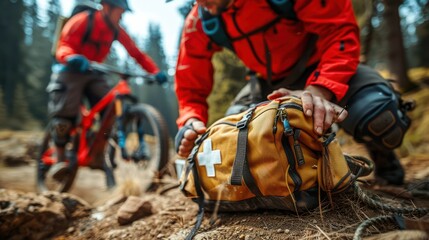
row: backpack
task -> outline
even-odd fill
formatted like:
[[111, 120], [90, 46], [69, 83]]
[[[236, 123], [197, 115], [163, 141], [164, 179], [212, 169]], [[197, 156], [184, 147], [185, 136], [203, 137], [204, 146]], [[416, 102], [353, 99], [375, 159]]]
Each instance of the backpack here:
[[[211, 15], [207, 10], [200, 6], [198, 8], [198, 13], [202, 23], [202, 27], [204, 32], [213, 42], [222, 47], [225, 47], [235, 53], [232, 42], [247, 38], [257, 33], [267, 30], [282, 19], [286, 19], [295, 21], [299, 21], [294, 9], [294, 0], [267, 0], [268, 4], [274, 12], [279, 16], [267, 24], [235, 38], [230, 38], [227, 34], [224, 28], [224, 24], [221, 17], [217, 15]], [[307, 47], [301, 55], [301, 57], [289, 71], [288, 76], [281, 82], [283, 83], [292, 84], [299, 79], [300, 76], [304, 73], [307, 63], [315, 49], [318, 36], [315, 34], [309, 34], [307, 41]], [[267, 60], [266, 64], [268, 76], [267, 82], [271, 87], [271, 77], [272, 73], [271, 66], [271, 60]], [[269, 57], [267, 46], [265, 46], [267, 58]]]
[[[71, 18], [79, 13], [86, 11], [89, 13], [88, 16], [88, 22], [86, 30], [81, 42], [84, 43], [88, 42], [90, 38], [92, 31], [94, 23], [94, 15], [96, 11], [100, 9], [100, 5], [93, 2], [86, 2], [84, 3], [80, 3], [74, 7], [70, 16], [69, 17], [59, 16], [56, 27], [54, 37], [53, 44], [51, 49], [51, 53], [54, 57], [58, 46], [61, 33], [63, 28], [67, 22]], [[118, 30], [114, 29], [114, 39], [117, 39], [118, 34]]]
[[327, 196], [331, 201], [331, 195], [341, 192], [349, 188], [360, 173], [357, 169], [350, 167], [335, 137], [335, 133], [327, 134], [319, 138], [313, 131], [313, 119], [304, 115], [301, 100], [295, 97], [287, 96], [272, 101], [264, 102], [249, 109], [243, 113], [227, 116], [217, 121], [209, 127], [205, 134], [200, 137], [188, 158], [180, 179], [180, 188], [184, 195], [196, 201], [199, 206], [199, 211], [196, 224], [190, 234], [194, 236], [202, 221], [204, 210], [215, 211], [247, 211], [259, 209], [276, 209], [293, 211], [298, 213], [316, 208], [322, 196]]

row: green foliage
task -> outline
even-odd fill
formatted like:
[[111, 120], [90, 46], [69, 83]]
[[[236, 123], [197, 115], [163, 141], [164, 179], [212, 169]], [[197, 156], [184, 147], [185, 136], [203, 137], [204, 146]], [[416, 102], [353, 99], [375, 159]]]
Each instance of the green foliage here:
[[[6, 107], [3, 101], [0, 100], [0, 128], [6, 128], [7, 126], [7, 112]], [[0, 89], [0, 99], [3, 99], [3, 92], [1, 88]]]
[[[178, 115], [176, 95], [175, 97], [170, 78], [169, 83], [164, 86], [160, 86], [156, 84], [140, 86], [135, 89], [142, 89], [138, 91], [140, 100], [155, 107], [162, 115], [166, 121], [168, 126], [169, 132], [172, 137], [176, 135], [177, 129], [176, 120]], [[159, 25], [151, 23], [150, 22], [148, 36], [144, 44], [144, 50], [155, 62], [157, 64], [161, 71], [168, 72], [168, 66], [166, 62], [166, 56], [164, 50], [162, 36]]]
[[212, 92], [208, 99], [209, 109], [209, 125], [220, 118], [223, 117], [232, 100], [233, 100], [235, 96], [241, 89], [247, 83], [244, 81], [246, 72], [245, 68], [239, 59], [235, 55], [235, 54], [228, 50], [225, 50], [215, 55], [212, 62], [215, 70], [214, 83], [213, 91]]
[[13, 103], [14, 101], [13, 111], [12, 115], [8, 122], [7, 127], [16, 130], [27, 130], [40, 127], [38, 123], [34, 119], [31, 115], [29, 111], [29, 100], [26, 96], [25, 91], [23, 85], [19, 84], [16, 89], [16, 92]]
[[372, 14], [373, 8], [373, 1], [375, 0], [352, 0], [353, 7], [354, 11], [357, 21], [358, 24], [361, 28], [369, 21]]
[[7, 110], [7, 114], [10, 116], [12, 112], [13, 102], [17, 83], [24, 81], [25, 77], [25, 69], [22, 61], [24, 58], [23, 52], [24, 36], [24, 30], [22, 20], [24, 9], [23, 0], [17, 0], [15, 1], [0, 1], [0, 23], [2, 44], [0, 44], [0, 88], [2, 86], [4, 97], [0, 100], [4, 102]]
[[168, 66], [166, 62], [166, 56], [164, 51], [163, 44], [162, 36], [159, 25], [157, 24], [151, 23], [150, 22], [149, 27], [148, 37], [145, 43], [144, 50], [155, 62], [162, 71], [166, 71], [168, 70]]

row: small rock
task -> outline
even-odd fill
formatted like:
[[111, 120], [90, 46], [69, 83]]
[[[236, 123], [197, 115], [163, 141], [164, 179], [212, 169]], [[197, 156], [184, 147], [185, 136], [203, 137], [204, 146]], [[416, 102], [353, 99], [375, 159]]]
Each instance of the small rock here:
[[283, 231], [287, 234], [290, 233], [290, 229], [285, 229], [285, 231]]
[[285, 232], [281, 229], [277, 229], [276, 233], [277, 232], [278, 233], [282, 233]]
[[141, 198], [134, 196], [129, 196], [125, 202], [119, 209], [117, 213], [117, 217], [119, 225], [123, 225], [131, 223], [138, 219], [142, 218], [142, 217], [150, 215], [153, 213], [152, 208], [152, 204], [151, 206], [150, 202], [146, 201]]
[[158, 234], [157, 237], [159, 239], [163, 239], [165, 235], [163, 234]]

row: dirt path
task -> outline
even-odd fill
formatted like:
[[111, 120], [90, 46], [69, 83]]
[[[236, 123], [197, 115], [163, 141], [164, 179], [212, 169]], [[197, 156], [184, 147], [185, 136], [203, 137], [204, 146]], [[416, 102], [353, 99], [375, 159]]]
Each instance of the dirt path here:
[[[197, 211], [197, 205], [183, 196], [177, 188], [171, 190], [161, 194], [157, 192], [144, 193], [140, 196], [153, 204], [154, 214], [126, 226], [120, 226], [116, 219], [116, 213], [121, 205], [117, 204], [107, 206], [103, 204], [112, 199], [120, 192], [128, 192], [129, 195], [136, 194], [135, 189], [136, 183], [125, 179], [121, 182], [117, 191], [107, 191], [104, 182], [104, 176], [101, 171], [82, 168], [78, 171], [77, 181], [70, 192], [90, 203], [94, 208], [90, 216], [71, 223], [67, 231], [59, 234], [57, 239], [176, 239], [182, 239], [193, 225]], [[318, 209], [299, 216], [282, 211], [263, 211], [244, 213], [221, 213], [216, 216], [214, 225], [210, 224], [211, 213], [207, 213], [200, 231], [195, 239], [285, 239], [351, 239], [359, 223], [368, 217], [377, 216], [384, 213], [371, 210], [366, 206], [347, 197], [335, 199], [336, 208], [332, 210], [329, 206], [322, 207], [323, 215]], [[0, 166], [0, 188], [10, 189], [31, 192], [35, 191], [35, 162], [31, 159], [28, 165], [9, 167], [4, 165]], [[400, 159], [407, 171], [407, 184], [420, 184], [425, 181], [429, 183], [429, 154], [419, 154]], [[429, 197], [419, 197], [412, 199], [403, 199], [397, 195], [392, 197], [397, 201], [409, 205], [415, 204], [420, 207], [429, 207]], [[343, 138], [344, 151], [350, 154], [365, 154], [361, 145], [350, 144], [348, 138]], [[394, 228], [391, 226], [386, 226], [377, 230], [372, 230], [373, 233], [383, 232]], [[132, 176], [132, 173], [125, 169], [118, 174], [125, 176]], [[379, 191], [380, 195], [391, 196]], [[5, 143], [4, 139], [0, 142], [0, 146]], [[0, 153], [5, 150], [0, 148]], [[168, 182], [173, 183], [172, 178]]]
[[[100, 171], [85, 169], [80, 169], [78, 173], [77, 180], [70, 193], [80, 197], [89, 203], [95, 205], [99, 202], [105, 199], [108, 199], [112, 192], [107, 190], [104, 183], [104, 174]], [[27, 192], [35, 192], [36, 190], [35, 186], [36, 182], [36, 170], [35, 163], [30, 164], [30, 165], [14, 167], [6, 167], [4, 166], [0, 167], [0, 188], [2, 188]]]

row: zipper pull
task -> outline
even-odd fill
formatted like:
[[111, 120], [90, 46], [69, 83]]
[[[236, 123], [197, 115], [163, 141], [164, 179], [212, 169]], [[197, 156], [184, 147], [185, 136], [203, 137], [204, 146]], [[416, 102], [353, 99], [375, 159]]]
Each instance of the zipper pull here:
[[293, 134], [293, 129], [290, 125], [288, 118], [287, 112], [285, 108], [281, 108], [281, 113], [280, 117], [282, 122], [283, 122], [284, 130], [284, 134], [288, 136], [294, 135]]
[[304, 156], [302, 150], [302, 149], [298, 140], [300, 135], [300, 129], [295, 129], [294, 136], [293, 135], [294, 140], [294, 144], [295, 156], [297, 160], [298, 164], [298, 166], [301, 166], [305, 164]]
[[278, 120], [280, 116], [280, 112], [278, 110], [277, 112], [274, 120], [273, 129], [273, 135], [275, 135], [277, 131], [277, 126]]

